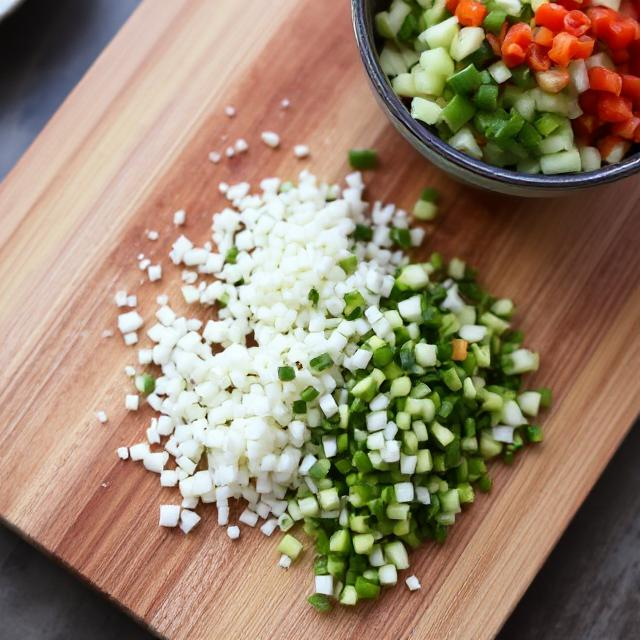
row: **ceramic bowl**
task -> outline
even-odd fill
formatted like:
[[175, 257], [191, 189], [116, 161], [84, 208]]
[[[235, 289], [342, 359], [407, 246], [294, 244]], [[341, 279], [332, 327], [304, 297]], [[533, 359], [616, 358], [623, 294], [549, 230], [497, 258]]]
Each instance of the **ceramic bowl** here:
[[380, 0], [351, 0], [353, 25], [358, 48], [367, 74], [378, 102], [394, 126], [406, 140], [431, 162], [455, 178], [472, 185], [493, 191], [513, 195], [533, 197], [562, 195], [622, 179], [640, 171], [640, 152], [636, 152], [619, 163], [605, 166], [599, 170], [575, 174], [552, 175], [548, 176], [527, 174], [493, 166], [469, 156], [451, 147], [426, 126], [412, 118], [406, 106], [392, 90], [390, 83], [380, 67], [374, 30], [374, 14], [388, 4]]

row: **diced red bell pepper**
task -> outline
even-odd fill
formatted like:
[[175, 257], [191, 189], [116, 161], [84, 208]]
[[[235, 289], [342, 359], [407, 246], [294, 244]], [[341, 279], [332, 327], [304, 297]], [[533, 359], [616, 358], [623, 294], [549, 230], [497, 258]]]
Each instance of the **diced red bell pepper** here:
[[591, 90], [588, 90], [579, 95], [579, 103], [581, 108], [583, 112], [590, 115], [597, 116], [598, 110], [599, 92]]
[[529, 25], [524, 23], [517, 23], [510, 27], [506, 34], [502, 43], [501, 49], [503, 61], [508, 67], [514, 67], [520, 65], [525, 61], [528, 48], [533, 39], [532, 31]]
[[638, 35], [638, 23], [634, 19], [622, 16], [610, 9], [602, 7], [593, 7], [587, 10], [587, 12], [592, 24], [591, 28], [595, 36], [606, 44], [611, 49], [624, 49], [637, 39]]
[[628, 74], [624, 74], [622, 77], [622, 87], [621, 94], [632, 101], [635, 105], [640, 105], [640, 77]]
[[549, 2], [539, 6], [535, 13], [535, 21], [537, 25], [546, 27], [557, 33], [564, 29], [564, 19], [568, 12], [564, 7], [559, 4]]
[[622, 0], [619, 10], [619, 12], [623, 15], [631, 17], [637, 20], [640, 18], [640, 2], [637, 0]]
[[543, 26], [541, 27], [537, 27], [534, 31], [533, 42], [543, 47], [548, 48], [552, 47], [554, 34], [549, 28]]
[[628, 49], [630, 54], [629, 68], [629, 72], [637, 76], [640, 76], [640, 40], [637, 40], [632, 43]]
[[570, 10], [564, 18], [564, 30], [568, 33], [577, 37], [586, 34], [592, 24], [589, 18], [583, 11], [575, 10]]
[[586, 4], [586, 0], [558, 0], [558, 3], [568, 10], [583, 9]]
[[599, 121], [595, 115], [583, 113], [582, 115], [572, 121], [572, 126], [576, 135], [581, 138], [591, 142], [600, 125]]
[[459, 23], [465, 26], [471, 26], [476, 27], [481, 26], [487, 13], [487, 7], [481, 3], [474, 0], [460, 0], [455, 10], [455, 15], [458, 19]]
[[549, 52], [549, 56], [552, 61], [562, 66], [567, 66], [571, 60], [575, 49], [577, 40], [576, 36], [562, 32], [556, 35], [553, 40], [553, 45]]
[[630, 60], [630, 55], [627, 49], [612, 49], [608, 51], [613, 62], [617, 65], [624, 64]]
[[445, 2], [446, 7], [450, 13], [455, 14], [456, 9], [458, 4], [460, 0], [446, 0], [446, 4]]
[[601, 121], [606, 122], [623, 122], [633, 117], [631, 101], [625, 98], [608, 93], [601, 93], [598, 100], [597, 114]]
[[544, 47], [534, 42], [529, 45], [527, 52], [527, 62], [529, 67], [536, 72], [549, 70], [551, 66], [551, 61]]
[[514, 43], [508, 44], [503, 44], [501, 50], [503, 61], [507, 67], [512, 68], [520, 65], [526, 61], [526, 50], [519, 45]]
[[603, 67], [593, 67], [588, 70], [590, 89], [611, 93], [619, 97], [622, 89], [622, 78], [619, 74]]
[[498, 35], [498, 38], [501, 45], [504, 41], [507, 34], [507, 32], [509, 28], [509, 21], [505, 20], [502, 25], [500, 31]]
[[574, 59], [586, 59], [592, 55], [595, 43], [595, 40], [586, 36], [581, 36], [572, 42], [570, 48], [571, 57]]
[[486, 33], [485, 38], [489, 44], [495, 56], [501, 56], [501, 46], [498, 37], [491, 33]]
[[627, 140], [634, 141], [640, 131], [640, 117], [634, 116], [626, 121], [614, 124], [611, 128], [611, 133]]

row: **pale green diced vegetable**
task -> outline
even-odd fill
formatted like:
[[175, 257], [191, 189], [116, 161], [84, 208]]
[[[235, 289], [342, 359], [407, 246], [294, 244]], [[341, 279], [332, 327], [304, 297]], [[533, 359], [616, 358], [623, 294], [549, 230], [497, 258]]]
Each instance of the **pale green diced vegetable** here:
[[416, 97], [412, 99], [411, 108], [411, 113], [412, 117], [425, 123], [432, 125], [438, 123], [441, 117], [442, 109], [436, 102], [424, 98]]

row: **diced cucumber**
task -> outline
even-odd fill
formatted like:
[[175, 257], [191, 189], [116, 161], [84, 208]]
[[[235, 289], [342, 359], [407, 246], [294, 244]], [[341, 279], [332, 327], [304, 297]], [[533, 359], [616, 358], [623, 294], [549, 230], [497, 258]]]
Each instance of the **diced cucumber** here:
[[450, 45], [450, 53], [452, 58], [457, 61], [462, 60], [480, 48], [484, 41], [485, 37], [485, 31], [480, 27], [463, 27], [460, 31], [455, 34]]
[[440, 75], [425, 71], [420, 65], [414, 68], [412, 72], [415, 88], [419, 94], [432, 96], [436, 97], [442, 95], [445, 84], [445, 77]]
[[522, 117], [530, 123], [534, 120], [536, 112], [536, 105], [534, 96], [529, 92], [525, 92], [515, 100], [513, 106]]
[[477, 159], [482, 159], [482, 152], [470, 128], [468, 127], [463, 127], [447, 141], [452, 147], [469, 155]]
[[388, 11], [383, 11], [375, 14], [375, 27], [377, 32], [382, 38], [391, 39], [395, 37], [395, 34], [392, 29], [389, 19], [389, 15]]
[[409, 69], [415, 65], [419, 60], [420, 54], [412, 49], [407, 47], [400, 47], [399, 51], [405, 63]]
[[487, 68], [492, 78], [499, 84], [506, 82], [512, 75], [509, 69], [502, 61], [498, 61]]
[[446, 0], [435, 0], [430, 8], [429, 8], [423, 13], [426, 26], [430, 27], [441, 22], [447, 13], [446, 4]]
[[574, 145], [574, 138], [573, 131], [570, 124], [568, 123], [562, 125], [551, 135], [543, 139], [540, 145], [540, 152], [545, 155], [552, 154], [572, 149]]
[[444, 47], [438, 47], [425, 51], [420, 55], [419, 64], [426, 72], [442, 76], [446, 78], [453, 74], [455, 70], [454, 62], [448, 52]]
[[402, 542], [398, 540], [391, 542], [384, 545], [384, 553], [386, 560], [400, 570], [407, 569], [409, 566], [408, 554]]
[[530, 174], [538, 174], [541, 172], [541, 168], [539, 160], [535, 158], [528, 159], [522, 160], [517, 163], [516, 167], [519, 172]]
[[390, 43], [386, 43], [381, 52], [379, 57], [381, 68], [386, 75], [392, 77], [407, 72], [408, 67], [402, 55], [394, 45]]
[[580, 146], [579, 150], [583, 171], [593, 171], [599, 169], [602, 163], [600, 151], [596, 147], [586, 146]]
[[545, 92], [538, 88], [530, 90], [533, 96], [536, 104], [537, 111], [555, 113], [567, 116], [572, 102], [570, 97], [563, 93], [553, 94]]
[[393, 78], [391, 83], [393, 89], [396, 94], [402, 97], [414, 97], [419, 95], [414, 82], [414, 74], [406, 72], [399, 74]]
[[448, 49], [459, 30], [458, 24], [458, 20], [454, 15], [452, 17], [429, 27], [417, 37], [427, 43], [430, 48], [444, 47]]
[[540, 160], [542, 173], [546, 175], [549, 175], [581, 171], [582, 165], [579, 151], [575, 148], [557, 153], [542, 156]]
[[494, 0], [493, 3], [496, 8], [500, 9], [510, 16], [518, 16], [522, 10], [522, 2], [519, 0]]
[[402, 0], [394, 0], [388, 11], [384, 11], [380, 12], [375, 15], [375, 24], [377, 32], [384, 38], [395, 38], [405, 19], [411, 12], [411, 7]]
[[442, 108], [434, 101], [418, 97], [414, 97], [411, 103], [411, 113], [412, 117], [425, 123], [430, 125], [434, 125], [440, 121], [442, 112]]

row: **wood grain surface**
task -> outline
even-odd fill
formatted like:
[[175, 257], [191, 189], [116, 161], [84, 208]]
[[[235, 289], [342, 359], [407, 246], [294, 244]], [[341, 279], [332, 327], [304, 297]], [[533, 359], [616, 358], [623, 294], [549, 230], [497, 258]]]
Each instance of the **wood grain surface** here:
[[[346, 3], [303, 0], [235, 0], [145, 0], [0, 188], [0, 407], [0, 517], [74, 570], [157, 632], [171, 638], [438, 638], [475, 639], [492, 637], [507, 617], [611, 456], [640, 409], [640, 286], [640, 180], [636, 179], [563, 200], [525, 201], [478, 192], [450, 181], [409, 148], [388, 125], [371, 96], [355, 50]], [[428, 544], [413, 554], [413, 568], [424, 588], [410, 595], [403, 586], [387, 591], [378, 602], [320, 617], [304, 601], [312, 586], [310, 550], [289, 572], [278, 569], [275, 541], [247, 529], [235, 543], [216, 524], [215, 508], [201, 510], [203, 522], [190, 536], [157, 527], [157, 504], [177, 500], [173, 490], [159, 488], [157, 478], [135, 463], [117, 461], [115, 447], [141, 440], [151, 412], [126, 413], [122, 396], [130, 386], [122, 371], [136, 356], [119, 338], [103, 339], [100, 332], [116, 325], [115, 289], [137, 292], [143, 314], [151, 314], [158, 293], [177, 294], [181, 279], [166, 257], [173, 237], [172, 211], [187, 208], [189, 237], [202, 242], [208, 237], [211, 213], [224, 205], [216, 187], [218, 181], [258, 180], [268, 175], [293, 176], [305, 166], [332, 181], [346, 173], [346, 150], [352, 146], [376, 146], [384, 162], [370, 179], [369, 195], [410, 207], [424, 184], [441, 188], [445, 213], [428, 240], [425, 252], [435, 248], [476, 265], [490, 290], [516, 299], [528, 344], [541, 352], [543, 366], [533, 381], [552, 385], [557, 401], [545, 422], [545, 444], [520, 457], [514, 467], [496, 467], [494, 491], [467, 509], [443, 548]], [[248, 139], [250, 152], [215, 166], [206, 159], [209, 151], [225, 147], [221, 137]], [[140, 251], [165, 265], [162, 282], [142, 282], [135, 260]], [[259, 142], [259, 133], [267, 128], [281, 133], [283, 146], [275, 152]], [[294, 143], [309, 143], [313, 157], [301, 163], [290, 151]], [[160, 230], [161, 239], [153, 244], [143, 234], [149, 227]], [[105, 408], [110, 422], [98, 425], [93, 412]], [[229, 120], [222, 111], [228, 103], [237, 106], [238, 116]], [[278, 108], [284, 96], [292, 100], [289, 111]]]

